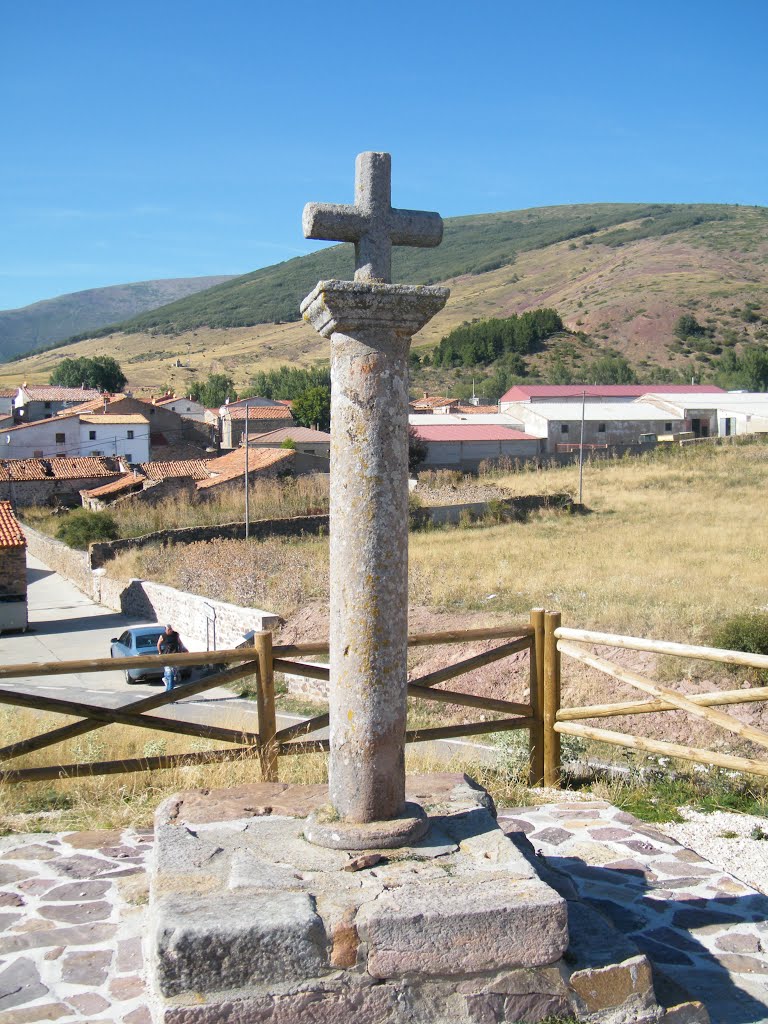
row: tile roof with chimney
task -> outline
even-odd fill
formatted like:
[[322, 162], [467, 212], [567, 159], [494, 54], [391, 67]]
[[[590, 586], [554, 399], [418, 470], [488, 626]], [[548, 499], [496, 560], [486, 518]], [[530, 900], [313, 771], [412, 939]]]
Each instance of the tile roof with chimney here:
[[[208, 464], [209, 474], [216, 474], [210, 478], [197, 483], [197, 490], [205, 490], [225, 482], [244, 476], [245, 470], [245, 448], [239, 448], [228, 454], [217, 459], [211, 460]], [[291, 449], [262, 448], [250, 446], [248, 452], [249, 460], [248, 468], [249, 476], [253, 473], [273, 467], [281, 463], [285, 464], [283, 468], [287, 469], [295, 454]]]
[[430, 396], [426, 390], [421, 398], [409, 402], [410, 408], [416, 411], [427, 411], [451, 405], [458, 405], [458, 399], [441, 396]]
[[2, 500], [0, 504], [0, 549], [17, 548], [26, 548], [26, 539], [15, 515], [10, 501]]
[[109, 457], [79, 457], [71, 458], [56, 456], [49, 458], [14, 459], [0, 461], [0, 480], [10, 477], [11, 481], [18, 482], [46, 480], [86, 479], [113, 476], [121, 472], [119, 461]]

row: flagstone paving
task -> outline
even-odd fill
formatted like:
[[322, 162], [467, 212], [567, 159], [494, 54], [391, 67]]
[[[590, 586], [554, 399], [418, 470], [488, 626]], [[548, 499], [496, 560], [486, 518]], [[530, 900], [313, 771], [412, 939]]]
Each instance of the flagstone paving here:
[[[601, 801], [499, 810], [500, 825], [532, 860], [543, 877], [569, 900], [578, 921], [578, 904], [588, 904], [626, 934], [652, 960], [657, 993], [668, 1006], [688, 997], [704, 1000], [714, 1024], [755, 1024], [768, 1021], [768, 898], [656, 830]], [[116, 830], [73, 833], [18, 835], [0, 838], [0, 1024], [26, 1024], [38, 1021], [150, 1024], [143, 943], [147, 908], [147, 860], [153, 844], [151, 831]]]

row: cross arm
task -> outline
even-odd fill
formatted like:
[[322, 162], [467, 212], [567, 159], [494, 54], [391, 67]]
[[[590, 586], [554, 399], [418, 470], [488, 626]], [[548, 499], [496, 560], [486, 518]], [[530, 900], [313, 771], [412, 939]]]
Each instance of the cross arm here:
[[443, 219], [438, 213], [400, 209], [393, 209], [391, 216], [391, 244], [398, 245], [425, 247], [435, 247], [441, 243], [443, 235]]
[[336, 241], [357, 242], [367, 229], [367, 218], [350, 205], [319, 203], [307, 203], [304, 208], [302, 219], [303, 234], [307, 238]]

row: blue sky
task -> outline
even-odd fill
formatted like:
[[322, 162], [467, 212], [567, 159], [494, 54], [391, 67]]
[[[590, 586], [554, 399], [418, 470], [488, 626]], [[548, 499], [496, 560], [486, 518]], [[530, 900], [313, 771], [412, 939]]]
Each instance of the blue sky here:
[[766, 127], [768, 7], [762, 2], [560, 2], [413, 0], [266, 3], [187, 0], [33, 1], [5, 6], [0, 43], [0, 85], [3, 101], [0, 171], [0, 310], [75, 290], [153, 278], [244, 272], [313, 250], [301, 237], [301, 209], [307, 200], [351, 202], [355, 154], [368, 148], [393, 153], [393, 204], [441, 211], [444, 216], [601, 200], [768, 204], [768, 133]]

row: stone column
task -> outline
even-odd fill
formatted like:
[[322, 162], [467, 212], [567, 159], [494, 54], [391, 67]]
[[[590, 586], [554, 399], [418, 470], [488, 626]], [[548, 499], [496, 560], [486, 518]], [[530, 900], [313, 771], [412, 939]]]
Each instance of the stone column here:
[[[404, 758], [407, 684], [408, 410], [407, 361], [411, 338], [446, 304], [448, 289], [372, 283], [330, 281], [320, 283], [302, 304], [302, 314], [322, 336], [330, 338], [332, 389], [330, 549], [330, 798], [337, 817], [351, 825], [402, 818], [405, 808], [405, 777]], [[352, 846], [349, 835], [339, 845]]]

